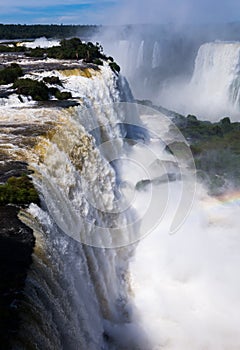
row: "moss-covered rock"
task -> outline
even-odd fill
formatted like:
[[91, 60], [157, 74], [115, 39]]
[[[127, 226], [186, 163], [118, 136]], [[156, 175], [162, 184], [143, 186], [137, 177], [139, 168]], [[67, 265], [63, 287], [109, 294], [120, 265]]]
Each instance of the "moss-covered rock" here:
[[5, 183], [0, 185], [0, 206], [10, 204], [14, 204], [22, 206], [30, 205], [28, 204], [33, 203], [39, 204], [39, 197], [37, 192], [33, 185], [33, 184], [29, 177], [25, 175], [18, 177], [10, 177]]

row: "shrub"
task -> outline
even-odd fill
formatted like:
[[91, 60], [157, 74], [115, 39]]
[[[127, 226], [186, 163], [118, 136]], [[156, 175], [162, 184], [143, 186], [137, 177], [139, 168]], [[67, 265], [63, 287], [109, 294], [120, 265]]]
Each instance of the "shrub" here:
[[69, 92], [65, 91], [61, 92], [58, 90], [57, 92], [56, 90], [55, 97], [60, 100], [64, 100], [68, 99], [72, 97], [72, 94]]
[[44, 77], [43, 80], [44, 82], [49, 84], [62, 86], [62, 83], [60, 79], [58, 79], [60, 78], [55, 76], [51, 76], [49, 77]]
[[97, 58], [96, 58], [94, 59], [93, 59], [92, 63], [94, 63], [96, 65], [101, 65], [102, 66], [103, 65], [103, 61], [101, 59]]
[[37, 58], [42, 58], [44, 57], [45, 49], [37, 47], [37, 48], [32, 49], [28, 49], [28, 51], [24, 54], [27, 56]]
[[110, 62], [109, 65], [111, 69], [115, 72], [119, 73], [120, 71], [120, 66], [115, 62]]
[[21, 67], [16, 63], [12, 63], [11, 65], [1, 70], [0, 71], [0, 80], [1, 84], [8, 84], [12, 83], [19, 77], [23, 75], [23, 73]]
[[13, 88], [17, 89], [17, 93], [20, 94], [28, 96], [28, 95], [32, 97], [34, 100], [39, 101], [44, 101], [49, 99], [49, 90], [47, 86], [42, 82], [41, 82], [27, 78], [25, 79], [19, 79], [14, 82], [13, 87]]
[[[97, 43], [95, 46], [92, 42], [84, 43], [78, 38], [73, 38], [68, 40], [64, 39], [60, 42], [60, 46], [56, 46], [45, 49], [37, 48], [33, 49], [29, 49], [27, 55], [33, 57], [49, 57], [59, 59], [82, 59], [92, 64], [94, 60], [99, 59], [108, 59], [102, 52], [103, 51], [102, 46]], [[101, 60], [97, 60], [95, 64], [102, 64]]]
[[20, 176], [22, 177], [10, 177], [5, 184], [0, 185], [0, 205], [14, 204], [21, 205], [29, 205], [30, 203], [34, 203], [39, 204], [40, 200], [37, 192], [28, 176], [24, 175]]

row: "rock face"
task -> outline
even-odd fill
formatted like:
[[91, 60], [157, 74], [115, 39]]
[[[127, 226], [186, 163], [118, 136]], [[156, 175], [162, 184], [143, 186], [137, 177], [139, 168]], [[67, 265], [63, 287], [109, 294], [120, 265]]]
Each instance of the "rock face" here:
[[[0, 286], [0, 333], [1, 345], [3, 349], [11, 349], [11, 341], [17, 331], [19, 323], [18, 313], [21, 306], [21, 302], [23, 294], [23, 290], [27, 271], [31, 263], [31, 257], [35, 241], [32, 230], [24, 224], [18, 219], [18, 213], [20, 208], [16, 206], [7, 205], [5, 206], [0, 206]], [[27, 168], [25, 163], [19, 162], [7, 162], [0, 165], [0, 182], [5, 182], [10, 176], [18, 176], [24, 172], [27, 173]]]
[[18, 328], [18, 313], [21, 302], [24, 285], [28, 267], [31, 263], [31, 256], [34, 245], [34, 239], [32, 230], [22, 223], [17, 216], [19, 209], [15, 207], [7, 206], [5, 207], [0, 207], [0, 273], [1, 277], [0, 284], [0, 333], [1, 343], [4, 344], [4, 349], [10, 348], [10, 342]]

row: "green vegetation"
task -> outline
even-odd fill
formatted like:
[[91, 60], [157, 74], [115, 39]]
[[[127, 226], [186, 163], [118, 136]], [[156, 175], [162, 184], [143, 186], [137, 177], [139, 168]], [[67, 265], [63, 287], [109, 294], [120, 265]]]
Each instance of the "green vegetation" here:
[[47, 83], [53, 85], [57, 85], [62, 86], [62, 83], [60, 79], [58, 79], [60, 78], [55, 76], [51, 76], [49, 77], [44, 77], [43, 80], [46, 84]]
[[[0, 44], [0, 52], [16, 52], [23, 51], [27, 57], [37, 58], [44, 59], [48, 57], [51, 58], [60, 59], [83, 60], [87, 63], [92, 63], [96, 65], [103, 65], [103, 60], [110, 61], [109, 65], [114, 72], [119, 73], [120, 69], [119, 65], [115, 62], [112, 57], [108, 57], [103, 54], [103, 50], [102, 46], [98, 43], [94, 44], [92, 42], [84, 43], [80, 39], [75, 37], [71, 39], [64, 39], [60, 41], [60, 46], [56, 46], [48, 48], [44, 48], [36, 47], [35, 49], [22, 47], [20, 48], [14, 44], [12, 48], [4, 44]], [[57, 84], [60, 82], [53, 82], [45, 80], [48, 83], [53, 84]]]
[[[212, 123], [208, 121], [204, 121], [198, 120], [196, 116], [193, 115], [183, 116], [175, 112], [153, 105], [151, 101], [145, 100], [136, 102], [148, 106], [157, 110], [169, 117], [181, 132], [187, 141], [191, 149], [194, 158], [198, 176], [203, 182], [207, 184], [211, 194], [218, 194], [224, 192], [229, 185], [236, 188], [240, 188], [240, 122], [231, 122], [230, 117], [225, 117], [218, 122]], [[175, 126], [174, 126], [171, 130], [174, 139], [175, 131]], [[170, 145], [165, 148], [170, 152], [171, 152]], [[173, 142], [171, 146], [177, 145], [177, 142]]]
[[44, 101], [49, 100], [49, 90], [47, 86], [42, 82], [41, 82], [27, 78], [25, 79], [19, 79], [14, 82], [13, 87], [15, 89], [17, 89], [17, 94], [22, 95], [31, 96], [34, 100], [39, 101]]
[[56, 46], [45, 49], [38, 48], [32, 49], [27, 52], [27, 56], [34, 57], [38, 57], [42, 58], [47, 57], [58, 59], [81, 59], [85, 60], [85, 62], [89, 63], [102, 64], [102, 61], [99, 59], [107, 59], [107, 57], [103, 54], [103, 50], [102, 46], [98, 43], [94, 44], [90, 42], [84, 43], [78, 38], [73, 38], [68, 40], [64, 39], [60, 42], [60, 46]]
[[233, 186], [238, 187], [240, 186], [240, 123], [231, 123], [230, 119], [226, 117], [216, 123], [212, 123], [198, 120], [195, 116], [190, 115], [185, 117], [177, 115], [174, 120], [176, 124], [184, 136], [188, 141], [194, 157], [197, 170], [199, 171], [199, 176], [207, 183], [211, 193], [214, 194], [219, 193], [225, 189], [226, 185], [230, 182]]
[[22, 69], [21, 68], [18, 64], [14, 63], [11, 64], [11, 65], [1, 70], [0, 71], [0, 85], [8, 84], [12, 83], [19, 77], [23, 75]]
[[102, 66], [103, 65], [103, 61], [101, 59], [97, 58], [96, 58], [92, 60], [92, 63], [99, 66], [100, 64]]
[[115, 72], [119, 73], [120, 71], [120, 66], [115, 62], [110, 62], [109, 65], [111, 69]]
[[24, 175], [20, 176], [22, 177], [10, 177], [5, 184], [1, 184], [0, 187], [0, 206], [10, 204], [15, 204], [23, 206], [28, 205], [31, 203], [34, 203], [39, 204], [39, 197], [37, 192], [28, 176]]
[[41, 37], [52, 38], [64, 38], [78, 35], [82, 37], [88, 37], [97, 32], [98, 27], [93, 25], [31, 25], [9, 24], [0, 24], [0, 39], [27, 39], [31, 38], [33, 39]]
[[209, 151], [215, 149], [219, 151], [228, 149], [237, 154], [240, 155], [240, 123], [232, 123], [228, 117], [224, 118], [219, 122], [213, 123], [198, 120], [195, 116], [190, 115], [186, 117], [180, 116], [175, 117], [174, 121], [187, 140], [189, 141], [193, 154], [196, 156], [200, 154], [204, 151]]
[[19, 52], [23, 52], [27, 51], [27, 48], [23, 46], [17, 46], [16, 43], [11, 43], [11, 46], [10, 46], [6, 44], [0, 44], [0, 53], [17, 52], [15, 53]]
[[[19, 47], [15, 44], [11, 47], [3, 44], [2, 46], [0, 43], [0, 52], [22, 52], [28, 57], [44, 59], [48, 57], [57, 59], [74, 60], [82, 60], [87, 63], [92, 63], [98, 66], [103, 66], [103, 60], [107, 61], [108, 60], [110, 61], [109, 65], [115, 73], [119, 73], [120, 69], [119, 65], [115, 62], [112, 57], [108, 57], [104, 55], [102, 46], [98, 43], [94, 44], [90, 42], [87, 43], [83, 42], [78, 38], [73, 38], [71, 39], [64, 39], [60, 41], [60, 46], [55, 46], [47, 48], [43, 48], [37, 47], [33, 49], [24, 47], [24, 46]], [[50, 78], [45, 78], [45, 82], [52, 84], [56, 84], [60, 85], [59, 82], [51, 82]]]
[[57, 99], [60, 100], [66, 100], [72, 97], [72, 96], [71, 92], [65, 91], [60, 92], [58, 89], [55, 94], [54, 94]]
[[53, 87], [48, 88], [44, 81], [48, 81], [54, 82], [60, 86], [61, 82], [58, 77], [49, 77], [49, 79], [45, 78], [41, 81], [33, 80], [29, 78], [23, 79], [19, 79], [14, 82], [13, 87], [19, 95], [31, 96], [35, 101], [45, 101], [49, 100], [51, 94], [53, 96], [60, 100], [65, 100], [71, 98], [72, 96], [71, 92], [65, 91], [60, 92], [59, 88]]

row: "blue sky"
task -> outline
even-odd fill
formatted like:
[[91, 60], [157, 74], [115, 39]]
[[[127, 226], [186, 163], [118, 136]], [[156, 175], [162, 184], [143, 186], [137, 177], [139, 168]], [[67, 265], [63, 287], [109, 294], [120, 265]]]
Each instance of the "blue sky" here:
[[114, 12], [114, 7], [118, 2], [114, 0], [88, 0], [84, 1], [78, 0], [37, 0], [39, 1], [31, 0], [0, 0], [0, 23], [13, 23], [28, 24], [35, 23], [80, 24], [99, 24], [104, 22], [104, 14], [110, 10]]
[[36, 0], [0, 0], [0, 23], [15, 23], [28, 24], [35, 23], [80, 24], [111, 24], [134, 23], [146, 23], [177, 22], [181, 23], [194, 22], [222, 22], [240, 20], [240, 0], [156, 0]]

